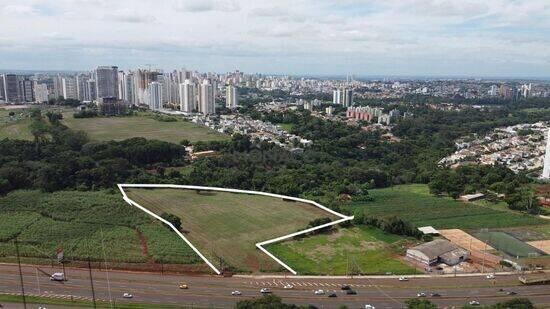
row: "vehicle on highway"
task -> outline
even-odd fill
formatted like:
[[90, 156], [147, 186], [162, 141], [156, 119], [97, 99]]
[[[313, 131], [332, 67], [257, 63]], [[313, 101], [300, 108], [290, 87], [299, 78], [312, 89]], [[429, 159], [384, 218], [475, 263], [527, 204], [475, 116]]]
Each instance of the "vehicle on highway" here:
[[480, 305], [480, 302], [476, 300], [473, 300], [469, 302], [469, 305], [473, 306], [477, 306]]
[[287, 284], [282, 287], [285, 289], [293, 289], [293, 286], [289, 284]]
[[368, 304], [366, 304], [365, 307], [365, 309], [375, 309], [375, 306]]
[[399, 277], [399, 279], [397, 280], [402, 281], [406, 281], [410, 280], [406, 277]]
[[336, 298], [337, 296], [337, 294], [336, 293], [332, 293], [327, 296], [330, 298]]
[[354, 290], [350, 289], [351, 290], [347, 290], [346, 293], [348, 295], [355, 295], [358, 293]]
[[495, 279], [495, 275], [493, 274], [489, 274], [485, 277], [488, 279]]
[[314, 293], [316, 295], [323, 295], [325, 294], [324, 290], [320, 289], [319, 290], [315, 290]]
[[180, 283], [179, 288], [182, 289], [188, 289], [188, 285], [186, 284]]
[[64, 273], [58, 272], [57, 273], [53, 273], [50, 277], [50, 280], [53, 281], [64, 281], [65, 277], [64, 278]]
[[510, 291], [506, 292], [506, 295], [516, 295], [517, 293], [513, 291]]
[[442, 296], [438, 293], [431, 293], [430, 296], [433, 297], [439, 297]]
[[417, 293], [417, 297], [426, 297], [426, 293], [422, 292], [418, 292], [420, 293]]
[[124, 293], [123, 296], [123, 298], [129, 298], [127, 299], [133, 298], [133, 295], [129, 293]]
[[233, 296], [239, 296], [243, 294], [239, 291], [237, 289], [236, 291], [232, 291], [231, 294]]
[[267, 293], [271, 293], [271, 291], [267, 288], [261, 288], [260, 293], [266, 294]]
[[341, 288], [341, 290], [348, 290], [352, 288], [348, 285], [343, 285]]

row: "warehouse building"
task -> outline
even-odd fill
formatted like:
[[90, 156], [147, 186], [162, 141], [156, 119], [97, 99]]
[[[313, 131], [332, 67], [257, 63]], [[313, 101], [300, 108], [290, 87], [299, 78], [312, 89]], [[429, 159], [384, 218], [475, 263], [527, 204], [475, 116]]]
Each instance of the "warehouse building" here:
[[408, 249], [406, 255], [410, 259], [427, 265], [431, 265], [440, 263], [444, 263], [448, 265], [455, 265], [466, 260], [470, 253], [466, 250], [457, 246], [449, 241], [441, 239], [436, 239], [436, 240]]

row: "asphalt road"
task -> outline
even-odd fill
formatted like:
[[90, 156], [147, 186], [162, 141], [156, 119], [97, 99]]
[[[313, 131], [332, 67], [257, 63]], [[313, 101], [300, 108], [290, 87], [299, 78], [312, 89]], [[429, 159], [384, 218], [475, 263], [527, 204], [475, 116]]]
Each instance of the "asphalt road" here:
[[[238, 300], [260, 296], [259, 290], [263, 287], [268, 288], [286, 302], [305, 305], [311, 304], [321, 308], [336, 308], [344, 304], [351, 308], [364, 308], [365, 304], [371, 304], [379, 308], [400, 308], [405, 300], [416, 297], [417, 292], [426, 292], [428, 299], [441, 306], [460, 306], [471, 300], [476, 300], [483, 304], [490, 304], [516, 297], [526, 297], [535, 303], [541, 305], [550, 305], [550, 285], [521, 286], [515, 275], [499, 276], [494, 281], [481, 277], [431, 278], [412, 278], [407, 282], [400, 282], [396, 279], [385, 278], [381, 279], [298, 279], [291, 276], [279, 279], [267, 278], [239, 277], [226, 278], [210, 276], [166, 275], [150, 273], [93, 270], [92, 274], [94, 287], [97, 299], [121, 302], [130, 302], [189, 305], [224, 308], [233, 307]], [[41, 266], [23, 266], [23, 278], [26, 295], [47, 295], [69, 299], [92, 299], [90, 276], [87, 269], [67, 269], [67, 282], [50, 281], [49, 274], [62, 271], [59, 267]], [[18, 266], [2, 264], [0, 268], [0, 293], [21, 293]], [[339, 288], [345, 284], [350, 285], [358, 295], [347, 295]], [[500, 287], [506, 291], [514, 291], [518, 295], [511, 296], [499, 291]], [[179, 283], [189, 284], [189, 289], [183, 290], [178, 288]], [[131, 299], [123, 299], [123, 293], [130, 293], [135, 296]], [[233, 290], [241, 291], [243, 296], [230, 296]], [[323, 289], [326, 295], [314, 295], [316, 289]], [[327, 298], [328, 293], [337, 293], [337, 298]], [[293, 289], [282, 289], [285, 284], [294, 285]], [[430, 293], [439, 293], [440, 297], [430, 297]], [[49, 305], [49, 309], [56, 307]]]

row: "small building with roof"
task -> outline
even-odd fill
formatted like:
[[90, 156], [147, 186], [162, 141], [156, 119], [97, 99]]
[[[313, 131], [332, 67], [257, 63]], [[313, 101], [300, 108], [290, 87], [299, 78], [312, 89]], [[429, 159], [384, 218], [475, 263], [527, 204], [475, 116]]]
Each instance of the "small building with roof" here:
[[419, 262], [429, 266], [434, 264], [443, 263], [450, 265], [455, 265], [464, 261], [468, 258], [470, 252], [454, 244], [447, 240], [441, 239], [437, 239], [430, 242], [425, 243], [412, 248], [408, 249], [406, 253], [406, 257], [417, 262]]

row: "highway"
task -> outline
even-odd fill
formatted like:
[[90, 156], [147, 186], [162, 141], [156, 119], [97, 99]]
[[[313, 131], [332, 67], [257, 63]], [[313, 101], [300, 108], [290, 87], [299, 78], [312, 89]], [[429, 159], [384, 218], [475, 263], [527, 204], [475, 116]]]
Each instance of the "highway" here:
[[[416, 297], [417, 292], [425, 292], [429, 300], [443, 307], [460, 306], [471, 300], [476, 300], [483, 304], [490, 304], [516, 297], [527, 297], [537, 305], [550, 305], [550, 285], [521, 286], [516, 275], [497, 276], [495, 282], [484, 277], [412, 278], [406, 282], [401, 282], [394, 278], [370, 279], [365, 278], [355, 279], [299, 278], [290, 276], [282, 278], [236, 277], [226, 278], [213, 276], [167, 275], [166, 274], [92, 270], [92, 277], [96, 298], [104, 301], [149, 303], [154, 304], [172, 304], [222, 308], [233, 307], [238, 300], [260, 296], [259, 290], [264, 287], [268, 288], [286, 302], [304, 305], [310, 304], [322, 308], [336, 308], [344, 304], [351, 308], [364, 308], [365, 304], [371, 304], [379, 308], [400, 308], [405, 300]], [[23, 280], [26, 294], [47, 296], [61, 298], [91, 300], [92, 296], [90, 278], [88, 269], [79, 269], [67, 268], [66, 272], [68, 281], [64, 282], [57, 282], [49, 280], [49, 274], [61, 271], [60, 267], [23, 265]], [[21, 293], [18, 265], [0, 264], [0, 293]], [[358, 295], [347, 295], [339, 288], [343, 285], [350, 285]], [[313, 295], [316, 289], [324, 289], [326, 295]], [[189, 289], [185, 290], [177, 288], [180, 283], [188, 284]], [[130, 293], [135, 296], [131, 299], [123, 299], [123, 293]], [[230, 296], [233, 290], [241, 291], [243, 296]], [[282, 289], [285, 284], [294, 285], [293, 289]], [[4, 308], [20, 307], [12, 304], [4, 304]], [[337, 293], [337, 298], [329, 298], [328, 293]], [[506, 291], [512, 291], [518, 294], [513, 296], [507, 295]], [[430, 297], [430, 293], [439, 293], [440, 297]], [[49, 305], [48, 309], [56, 307]]]

